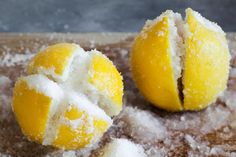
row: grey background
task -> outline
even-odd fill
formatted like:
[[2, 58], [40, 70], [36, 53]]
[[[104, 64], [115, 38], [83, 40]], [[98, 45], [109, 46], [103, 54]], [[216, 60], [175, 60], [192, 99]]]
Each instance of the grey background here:
[[184, 13], [185, 8], [190, 7], [200, 12], [204, 16], [222, 26], [225, 31], [236, 31], [236, 0], [138, 0], [81, 0], [0, 0], [0, 32], [135, 32], [140, 30], [147, 18], [152, 19], [154, 18], [167, 9], [172, 9], [179, 12]]

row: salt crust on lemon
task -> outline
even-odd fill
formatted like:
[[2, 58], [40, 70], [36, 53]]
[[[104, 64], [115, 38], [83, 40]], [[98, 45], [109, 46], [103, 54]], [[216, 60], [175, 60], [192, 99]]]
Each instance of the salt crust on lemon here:
[[[47, 69], [43, 67], [36, 68], [32, 74], [28, 76], [22, 77], [18, 79], [18, 83], [23, 81], [27, 84], [29, 89], [33, 89], [37, 92], [51, 98], [52, 102], [50, 108], [49, 115], [47, 121], [43, 139], [42, 144], [47, 145], [53, 145], [53, 143], [56, 138], [58, 132], [61, 125], [65, 125], [75, 129], [76, 130], [81, 123], [80, 119], [72, 120], [66, 119], [63, 115], [73, 106], [77, 108], [80, 112], [84, 112], [88, 114], [88, 118], [89, 124], [87, 124], [88, 130], [93, 132], [94, 128], [93, 120], [95, 119], [105, 121], [107, 124], [107, 129], [112, 124], [112, 120], [111, 116], [117, 115], [120, 111], [116, 106], [107, 96], [92, 85], [88, 80], [90, 75], [89, 71], [91, 67], [93, 57], [97, 55], [109, 60], [107, 57], [96, 50], [93, 50], [89, 52], [85, 52], [79, 45], [77, 47], [70, 59], [62, 75], [55, 74], [55, 68], [53, 67]], [[95, 133], [90, 141], [85, 147], [87, 147], [94, 143], [98, 140]], [[29, 66], [33, 66], [30, 63]], [[33, 74], [38, 73], [40, 74]]]
[[[187, 66], [191, 65], [190, 63], [186, 64], [186, 56], [191, 57], [192, 53], [186, 51], [192, 51], [187, 49], [187, 40], [193, 40], [190, 44], [194, 45], [195, 40], [199, 41], [198, 45], [197, 50], [193, 50], [193, 55], [196, 55], [196, 59], [198, 59], [195, 64], [195, 65], [200, 63], [208, 65], [218, 64], [218, 62], [214, 63], [209, 52], [208, 58], [200, 62], [197, 55], [198, 51], [203, 59], [202, 49], [208, 47], [218, 43], [211, 43], [211, 41], [207, 41], [205, 45], [198, 39], [200, 35], [195, 33], [194, 35], [190, 32], [188, 16], [184, 21], [179, 13], [175, 13], [171, 10], [167, 10], [155, 19], [153, 20], [147, 20], [147, 21], [144, 27], [134, 43], [133, 50], [135, 54], [131, 53], [131, 68], [133, 75], [134, 80], [141, 91], [146, 98], [153, 103], [158, 106], [162, 108], [170, 111], [193, 110], [197, 110], [205, 108], [209, 104], [215, 101], [216, 97], [219, 96], [226, 87], [226, 78], [227, 72], [223, 74], [222, 79], [219, 79], [218, 84], [216, 82], [213, 86], [216, 86], [214, 90], [219, 92], [215, 94], [211, 90], [209, 95], [201, 93], [207, 93], [207, 91], [202, 92], [198, 89], [191, 89], [191, 82], [189, 86], [189, 83], [191, 80], [190, 76], [193, 69], [189, 69]], [[172, 89], [167, 89], [166, 90], [167, 86], [163, 85], [163, 91], [155, 95], [159, 95], [159, 104], [156, 97], [151, 93], [151, 89], [146, 86], [147, 84], [154, 83], [153, 86], [156, 86], [156, 88], [160, 88], [160, 85], [168, 83], [166, 82], [160, 82], [160, 80], [153, 81], [152, 79], [148, 79], [148, 75], [153, 78], [152, 74], [143, 73], [140, 69], [144, 69], [137, 66], [138, 60], [142, 61], [138, 58], [146, 52], [143, 48], [153, 49], [151, 48], [159, 43], [149, 43], [150, 46], [148, 48], [146, 41], [150, 41], [156, 35], [161, 40], [159, 37], [163, 36], [168, 35], [169, 49], [169, 54], [171, 62], [170, 62], [173, 73], [175, 86], [178, 88], [178, 94], [179, 96], [178, 101], [181, 101], [181, 105], [178, 110], [174, 106], [180, 106], [173, 103], [168, 105], [160, 103], [162, 99], [160, 99], [161, 93], [166, 92], [170, 95], [176, 95], [176, 93], [171, 92]], [[213, 34], [210, 38], [221, 41], [219, 45], [216, 45], [216, 49], [221, 49], [226, 52], [224, 58], [226, 58], [224, 62], [226, 67], [228, 65], [230, 57], [228, 53], [228, 48], [227, 43], [225, 39], [225, 34], [223, 30], [215, 23], [208, 20], [200, 15], [199, 13], [188, 8], [186, 11], [186, 15], [197, 20], [199, 26], [200, 25]], [[166, 24], [165, 18], [167, 18], [169, 34], [165, 34], [165, 30], [160, 29], [155, 32], [156, 26], [160, 23]], [[203, 99], [203, 96], [207, 101], [209, 98], [209, 102], [204, 101], [200, 101], [195, 100], [196, 98], [191, 98], [193, 93], [188, 90], [196, 90], [199, 99]], [[156, 56], [151, 54], [153, 58], [158, 58], [157, 55], [160, 55], [159, 62], [161, 62], [162, 54], [164, 57], [165, 50], [161, 50], [164, 52], [157, 52]], [[152, 62], [155, 62], [155, 59], [149, 61], [149, 63], [144, 59], [145, 64], [142, 66], [157, 66], [156, 65], [152, 65]], [[227, 70], [222, 67], [222, 71], [229, 71], [229, 67]], [[196, 73], [199, 73], [200, 68], [196, 70]], [[217, 51], [217, 55], [220, 55], [221, 52]], [[203, 74], [205, 74], [207, 70], [203, 70]], [[166, 67], [158, 67], [164, 69], [164, 72]], [[193, 101], [191, 105], [188, 101]], [[202, 77], [197, 80], [201, 81]], [[188, 70], [188, 74], [184, 73]], [[146, 53], [148, 56], [148, 49]], [[201, 30], [195, 30], [200, 32]], [[158, 46], [162, 48], [162, 45]], [[207, 49], [205, 53], [208, 53]], [[158, 74], [162, 77], [162, 74]], [[208, 82], [202, 82], [205, 84]], [[173, 107], [171, 110], [171, 104]], [[209, 34], [206, 38], [210, 36]], [[146, 80], [142, 79], [143, 78], [147, 79]], [[215, 77], [215, 82], [217, 79]], [[211, 86], [209, 83], [208, 86]], [[155, 35], [152, 33], [156, 33]], [[157, 39], [155, 38], [153, 41]], [[217, 73], [218, 71], [214, 72]]]

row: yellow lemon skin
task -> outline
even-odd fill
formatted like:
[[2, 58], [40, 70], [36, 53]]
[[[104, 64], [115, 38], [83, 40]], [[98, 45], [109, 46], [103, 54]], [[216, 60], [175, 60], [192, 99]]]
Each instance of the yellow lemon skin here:
[[[133, 78], [137, 86], [141, 92], [150, 102], [159, 107], [171, 111], [178, 111], [182, 110], [182, 106], [180, 100], [176, 81], [175, 81], [173, 68], [171, 63], [170, 48], [170, 40], [169, 19], [166, 15], [160, 21], [153, 25], [148, 28], [144, 28], [140, 34], [139, 34], [134, 42], [132, 49], [132, 52], [130, 57], [131, 61], [131, 69]], [[163, 35], [158, 35], [158, 31], [162, 31], [159, 33]]]
[[219, 93], [225, 89], [228, 77], [229, 69], [229, 61], [230, 57], [225, 36], [223, 32], [218, 32], [211, 30], [203, 25], [194, 15], [194, 11], [190, 9], [187, 9], [186, 14], [186, 18], [190, 35], [186, 38], [185, 47], [186, 51], [184, 63], [185, 64], [183, 76], [184, 96], [184, 110], [197, 110], [202, 109], [206, 107], [215, 100]]
[[116, 104], [116, 111], [115, 115], [116, 115], [121, 111], [122, 107], [123, 86], [122, 78], [120, 74], [117, 70], [115, 66], [113, 64], [108, 58], [101, 54], [95, 53], [92, 58], [91, 65], [89, 71], [89, 76], [88, 81], [96, 88], [112, 101], [115, 106]]
[[81, 124], [76, 128], [72, 126], [65, 125], [61, 125], [58, 133], [53, 145], [59, 148], [68, 149], [79, 149], [83, 148], [88, 145], [95, 143], [91, 140], [95, 139], [95, 140], [101, 137], [106, 130], [108, 129], [109, 125], [107, 121], [100, 119], [96, 117], [92, 117], [92, 124], [90, 124], [90, 119], [89, 115], [85, 112], [83, 111], [79, 111], [79, 109], [75, 107], [71, 106], [73, 107], [68, 110], [67, 110], [65, 114], [65, 118], [70, 121], [77, 120], [79, 119]]
[[27, 69], [28, 74], [32, 74], [40, 72], [40, 70], [47, 70], [51, 72], [53, 69], [55, 74], [60, 76], [64, 74], [64, 72], [67, 67], [69, 62], [78, 46], [75, 44], [64, 43], [60, 43], [48, 47], [44, 50], [35, 55], [35, 56], [31, 61], [28, 66]]
[[37, 142], [42, 143], [43, 138], [49, 114], [50, 108], [52, 104], [52, 99], [49, 97], [42, 94], [38, 92], [34, 89], [30, 89], [26, 82], [23, 80], [19, 80], [15, 85], [14, 89], [13, 98], [13, 108], [16, 118], [19, 123], [24, 134], [30, 139]]
[[[43, 51], [39, 52], [31, 61], [27, 70], [29, 75], [18, 79], [15, 85], [13, 95], [13, 102], [12, 106], [17, 120], [24, 134], [31, 140], [44, 145], [50, 145], [61, 149], [74, 150], [86, 148], [92, 145], [98, 141], [111, 125], [112, 121], [111, 116], [106, 113], [107, 111], [94, 102], [87, 91], [92, 90], [98, 94], [102, 94], [110, 100], [106, 106], [111, 107], [116, 106], [116, 114], [118, 114], [122, 107], [122, 103], [123, 87], [122, 78], [116, 68], [110, 60], [99, 52], [88, 54], [77, 52], [79, 51], [84, 52], [77, 44], [62, 43], [50, 46]], [[53, 69], [56, 75], [60, 76], [64, 75], [66, 69], [71, 68], [71, 70], [68, 74], [68, 78], [61, 81], [52, 75], [50, 69]], [[72, 72], [77, 76], [82, 75], [77, 82], [72, 79], [68, 79]], [[80, 81], [84, 83], [81, 87], [86, 89], [80, 91]], [[76, 69], [75, 65], [81, 65], [81, 69]], [[90, 85], [94, 86], [92, 89]], [[83, 61], [78, 63], [77, 61]], [[70, 64], [72, 61], [74, 64]]]
[[[174, 78], [174, 72], [172, 63], [170, 53], [170, 42], [171, 38], [170, 23], [171, 18], [167, 18], [166, 13], [161, 15], [161, 19], [152, 22], [152, 24], [144, 28], [141, 33], [137, 37], [132, 47], [131, 60], [131, 69], [135, 83], [143, 95], [153, 104], [163, 109], [170, 111], [193, 110], [200, 110], [205, 108], [210, 104], [215, 101], [217, 97], [226, 87], [229, 71], [229, 64], [230, 56], [224, 31], [222, 31], [220, 27], [205, 19], [198, 13], [190, 9], [187, 9], [185, 27], [183, 21], [174, 21], [180, 36], [182, 37], [183, 45], [179, 45], [182, 49], [181, 59], [183, 62], [182, 74], [181, 83], [184, 89], [178, 88], [176, 78]], [[180, 95], [184, 98], [180, 100]], [[171, 41], [177, 43], [177, 41]]]

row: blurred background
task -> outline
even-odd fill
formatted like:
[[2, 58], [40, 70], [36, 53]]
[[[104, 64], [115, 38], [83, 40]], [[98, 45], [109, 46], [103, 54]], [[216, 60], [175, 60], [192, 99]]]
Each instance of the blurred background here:
[[0, 0], [0, 32], [136, 32], [140, 30], [146, 20], [154, 18], [167, 9], [171, 9], [181, 13], [184, 15], [184, 11], [188, 6], [200, 12], [204, 16], [211, 20], [217, 22], [226, 31], [236, 31], [236, 0]]

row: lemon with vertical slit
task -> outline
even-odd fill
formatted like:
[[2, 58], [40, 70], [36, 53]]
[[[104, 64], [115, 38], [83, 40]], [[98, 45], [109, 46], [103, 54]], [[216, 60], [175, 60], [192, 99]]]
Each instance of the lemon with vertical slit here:
[[111, 61], [99, 51], [93, 50], [90, 52], [85, 52], [79, 45], [67, 43], [60, 43], [49, 47], [39, 52], [30, 62], [27, 68], [28, 76], [20, 77], [16, 82], [13, 93], [13, 102], [12, 106], [14, 113], [23, 133], [31, 140], [46, 145], [51, 145], [58, 148], [67, 149], [81, 149], [90, 147], [100, 139], [112, 123], [112, 117], [118, 115], [122, 108], [123, 84], [121, 75]]
[[152, 21], [148, 21], [140, 33], [136, 38], [132, 47], [130, 59], [131, 61], [131, 69], [133, 78], [137, 86], [146, 99], [156, 106], [169, 111], [198, 110], [203, 109], [216, 100], [217, 96], [226, 88], [229, 70], [229, 63], [230, 57], [227, 42], [223, 30], [216, 24], [206, 19], [196, 12], [189, 8], [186, 11], [186, 19], [183, 21], [181, 15], [169, 10], [165, 12], [154, 20]]

